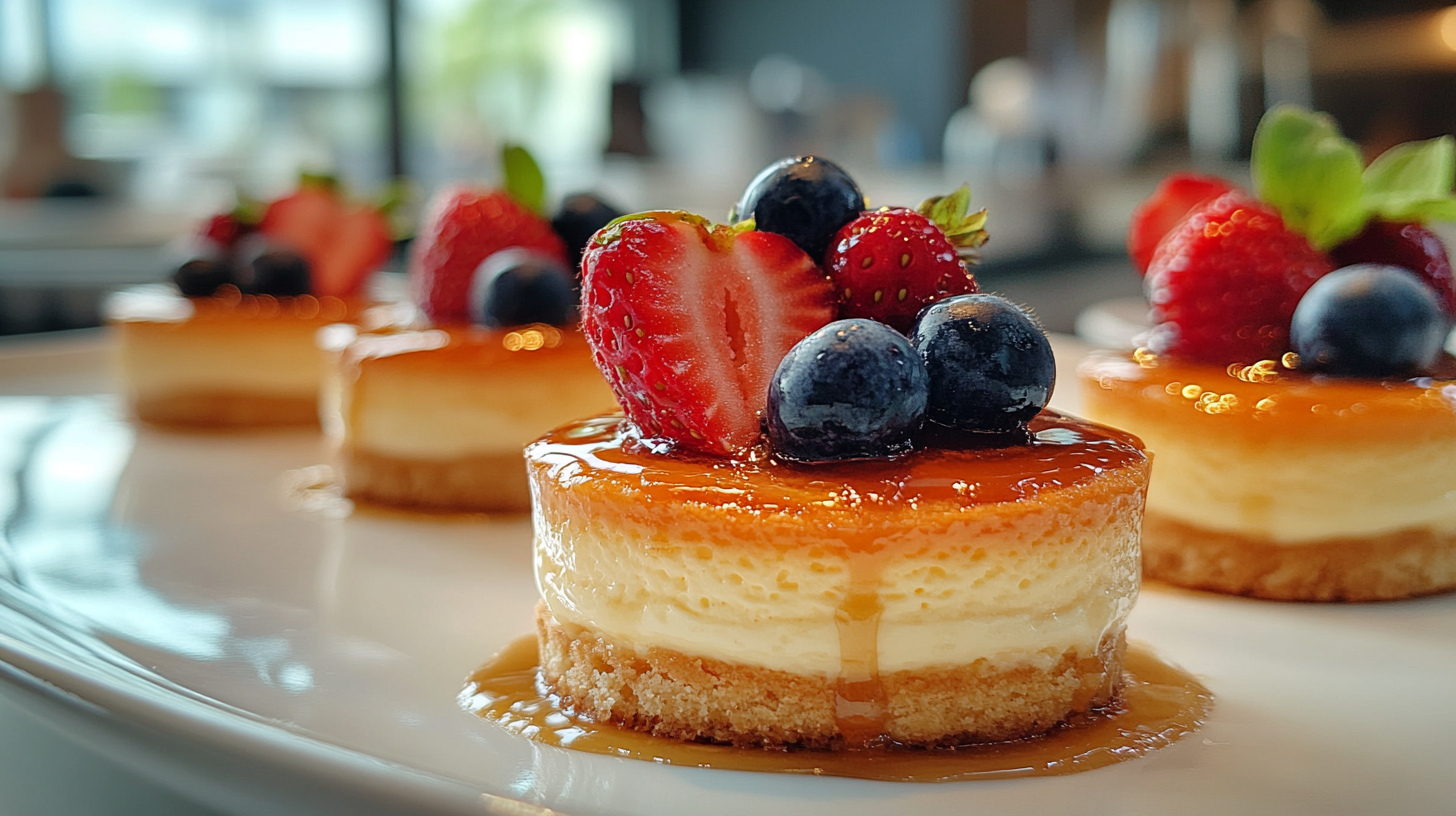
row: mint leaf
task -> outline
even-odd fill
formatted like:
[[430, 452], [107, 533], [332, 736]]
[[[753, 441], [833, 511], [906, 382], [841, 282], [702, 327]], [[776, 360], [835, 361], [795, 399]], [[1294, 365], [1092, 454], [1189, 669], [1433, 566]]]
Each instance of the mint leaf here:
[[545, 196], [545, 181], [539, 166], [529, 152], [523, 146], [508, 144], [502, 147], [501, 161], [504, 174], [505, 188], [508, 195], [518, 203], [538, 214], [544, 212]]
[[1416, 195], [1389, 195], [1373, 199], [1366, 198], [1371, 204], [1371, 210], [1383, 220], [1402, 222], [1456, 221], [1456, 196], [1427, 197]]
[[1292, 106], [1280, 105], [1266, 113], [1255, 134], [1252, 157], [1252, 169], [1255, 191], [1258, 197], [1278, 210], [1289, 228], [1305, 235], [1316, 248], [1325, 250], [1358, 233], [1368, 219], [1369, 213], [1362, 202], [1363, 184], [1361, 155], [1355, 144], [1341, 136], [1333, 119], [1327, 115], [1314, 113]]
[[1449, 196], [1456, 179], [1456, 140], [1447, 135], [1427, 141], [1406, 143], [1393, 147], [1374, 160], [1363, 174], [1366, 194], [1375, 196], [1399, 194], [1420, 195], [1429, 198]]
[[1386, 151], [1367, 168], [1364, 174], [1365, 188], [1363, 202], [1365, 208], [1383, 219], [1394, 221], [1456, 220], [1456, 198], [1452, 194], [1452, 187], [1456, 180], [1456, 141], [1448, 135], [1431, 140], [1401, 144]]

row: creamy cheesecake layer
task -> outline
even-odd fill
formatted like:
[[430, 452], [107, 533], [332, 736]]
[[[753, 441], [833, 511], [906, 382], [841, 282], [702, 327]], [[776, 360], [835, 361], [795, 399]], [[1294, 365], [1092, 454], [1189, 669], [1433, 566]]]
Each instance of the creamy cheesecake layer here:
[[[1013, 531], [1000, 519], [948, 525], [941, 541], [893, 542], [893, 551], [853, 563], [859, 556], [809, 549], [742, 551], [737, 548], [685, 543], [670, 530], [582, 530], [560, 518], [537, 518], [564, 531], [537, 535], [537, 579], [545, 605], [558, 621], [592, 629], [618, 644], [667, 649], [729, 663], [819, 677], [837, 676], [841, 666], [839, 617], [851, 593], [875, 591], [884, 606], [877, 625], [879, 671], [888, 672], [967, 664], [983, 658], [996, 666], [1055, 661], [1068, 650], [1091, 655], [1108, 636], [1120, 632], [1136, 593], [1138, 566], [1136, 523], [1112, 521], [1109, 516], [1132, 507], [1091, 503], [1071, 513], [1044, 513], [1017, 521]], [[871, 567], [881, 573], [872, 587], [853, 587], [851, 573]]]
[[347, 317], [351, 307], [337, 298], [246, 296], [236, 294], [194, 299], [184, 298], [168, 287], [146, 286], [119, 293], [108, 302], [105, 316], [117, 335], [118, 357], [124, 387], [135, 404], [178, 399], [245, 397], [315, 400], [321, 382], [322, 363], [313, 338], [321, 326]]
[[554, 620], [642, 650], [663, 649], [727, 663], [830, 679], [846, 673], [845, 638], [869, 634], [879, 673], [986, 662], [990, 665], [1052, 664], [1068, 652], [1093, 655], [1118, 637], [1137, 593], [1139, 568], [1138, 541], [1147, 461], [1134, 439], [1073, 420], [1046, 414], [1037, 422], [1037, 443], [973, 451], [930, 451], [903, 461], [843, 463], [816, 469], [662, 456], [635, 449], [615, 418], [568, 426], [527, 449], [534, 501], [538, 585]]
[[336, 406], [342, 422], [324, 422], [346, 448], [407, 461], [439, 461], [508, 454], [513, 456], [549, 427], [611, 408], [616, 403], [579, 333], [544, 327], [499, 331], [464, 328], [399, 331], [359, 336], [341, 353], [338, 397], [325, 401]]
[[1140, 360], [1105, 354], [1091, 358], [1081, 367], [1085, 413], [1095, 420], [1137, 433], [1158, 458], [1148, 497], [1148, 511], [1191, 526], [1287, 546], [1311, 545], [1335, 539], [1373, 538], [1410, 530], [1446, 535], [1456, 531], [1456, 411], [1456, 384], [1447, 378], [1389, 382], [1310, 378], [1269, 363], [1256, 367], [1217, 368], [1174, 363], [1145, 356]]

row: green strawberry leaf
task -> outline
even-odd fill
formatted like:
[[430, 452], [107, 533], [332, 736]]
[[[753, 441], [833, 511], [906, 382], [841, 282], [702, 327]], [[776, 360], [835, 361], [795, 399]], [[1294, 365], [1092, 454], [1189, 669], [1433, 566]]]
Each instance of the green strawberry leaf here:
[[538, 164], [528, 151], [520, 145], [508, 144], [503, 146], [501, 159], [504, 176], [504, 185], [506, 193], [519, 204], [539, 214], [544, 213], [545, 199], [545, 180]]
[[1451, 193], [1456, 180], [1456, 141], [1448, 135], [1436, 139], [1402, 144], [1388, 150], [1372, 162], [1364, 173], [1364, 206], [1383, 219], [1394, 221], [1456, 220], [1456, 198]]
[[916, 210], [938, 226], [953, 246], [962, 251], [963, 259], [973, 262], [978, 259], [977, 254], [966, 250], [973, 250], [986, 242], [988, 235], [985, 229], [987, 218], [987, 210], [983, 208], [974, 212], [969, 212], [971, 193], [969, 186], [964, 184], [951, 194], [926, 199]]
[[1333, 119], [1325, 114], [1313, 113], [1293, 106], [1281, 105], [1270, 110], [1261, 121], [1255, 135], [1252, 156], [1252, 171], [1256, 196], [1278, 210], [1289, 228], [1305, 235], [1316, 248], [1326, 250], [1359, 232], [1370, 216], [1362, 201], [1363, 185], [1361, 155], [1356, 145], [1341, 136]]

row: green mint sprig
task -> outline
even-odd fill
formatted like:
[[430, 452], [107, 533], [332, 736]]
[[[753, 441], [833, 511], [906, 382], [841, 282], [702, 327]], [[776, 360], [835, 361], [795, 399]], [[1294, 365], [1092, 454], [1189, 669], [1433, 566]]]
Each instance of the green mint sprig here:
[[1254, 139], [1251, 168], [1256, 196], [1278, 210], [1288, 227], [1305, 235], [1315, 247], [1325, 251], [1361, 232], [1372, 216], [1393, 221], [1456, 220], [1456, 198], [1451, 191], [1456, 179], [1456, 143], [1449, 137], [1400, 145], [1387, 151], [1365, 168], [1358, 147], [1342, 135], [1331, 116], [1281, 104], [1270, 110], [1261, 121]]
[[526, 148], [512, 143], [502, 146], [501, 157], [505, 191], [515, 202], [538, 214], [544, 213], [545, 205], [545, 183], [544, 176], [538, 164]]

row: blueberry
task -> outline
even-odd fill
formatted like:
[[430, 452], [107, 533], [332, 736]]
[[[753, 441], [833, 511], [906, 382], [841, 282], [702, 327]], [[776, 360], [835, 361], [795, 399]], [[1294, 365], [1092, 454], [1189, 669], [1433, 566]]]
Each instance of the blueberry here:
[[768, 437], [775, 450], [785, 458], [803, 461], [822, 461], [891, 455], [911, 450], [914, 436], [923, 423], [927, 401], [928, 380], [926, 370], [906, 338], [884, 324], [865, 319], [847, 319], [830, 323], [797, 343], [782, 360], [770, 381], [767, 410]]
[[865, 209], [865, 201], [860, 189], [845, 171], [833, 163], [817, 156], [785, 158], [766, 168], [749, 184], [735, 210], [735, 219], [755, 218], [757, 230], [785, 235], [817, 262], [821, 262], [835, 233]]
[[494, 328], [540, 323], [562, 326], [574, 323], [577, 318], [577, 300], [573, 277], [569, 270], [555, 259], [523, 248], [510, 248], [491, 255], [477, 268], [471, 283], [468, 307], [471, 320], [483, 326]]
[[247, 293], [278, 296], [295, 296], [309, 294], [311, 290], [309, 263], [301, 254], [290, 248], [269, 241], [260, 234], [253, 234], [239, 243], [237, 254], [236, 281], [240, 289]]
[[930, 388], [927, 419], [935, 424], [962, 431], [1006, 432], [1014, 430], [1030, 421], [1049, 401], [1055, 379], [1055, 359], [1045, 334], [1023, 309], [995, 295], [973, 294], [946, 299], [925, 308], [910, 339], [930, 375]]
[[207, 297], [213, 295], [219, 287], [231, 282], [232, 275], [230, 265], [225, 261], [217, 258], [204, 257], [192, 259], [182, 264], [173, 275], [173, 280], [183, 295], [189, 297]]
[[608, 223], [624, 214], [592, 193], [580, 193], [568, 197], [562, 202], [560, 210], [551, 220], [552, 228], [566, 244], [573, 269], [579, 269], [581, 257], [590, 238]]
[[1420, 372], [1430, 368], [1440, 354], [1449, 326], [1436, 294], [1413, 273], [1400, 267], [1372, 264], [1359, 264], [1341, 268], [1319, 279], [1302, 297], [1293, 315], [1290, 338], [1303, 368], [1343, 376], [1381, 377]]

